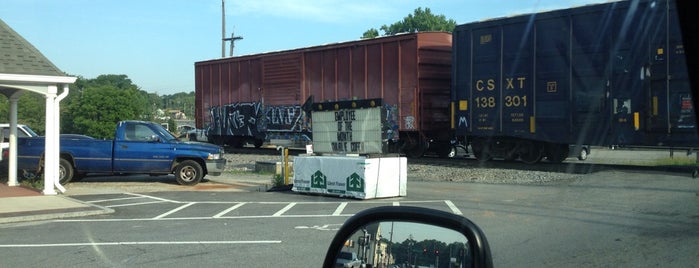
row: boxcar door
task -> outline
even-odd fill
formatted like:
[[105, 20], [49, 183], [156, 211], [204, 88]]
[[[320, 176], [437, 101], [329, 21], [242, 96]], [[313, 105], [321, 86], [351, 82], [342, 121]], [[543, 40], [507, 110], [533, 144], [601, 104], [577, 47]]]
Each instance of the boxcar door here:
[[612, 76], [610, 90], [610, 105], [612, 124], [610, 144], [619, 145], [643, 145], [645, 138], [641, 119], [647, 116], [647, 99], [645, 91], [649, 81], [643, 76], [648, 64], [648, 57], [649, 37], [654, 27], [654, 21], [658, 20], [657, 16], [659, 8], [647, 2], [643, 2], [634, 7], [634, 3], [616, 10], [612, 20], [613, 30], [612, 35], [614, 46], [612, 52]]
[[674, 5], [663, 1], [660, 7], [661, 11], [667, 10], [667, 12], [654, 12], [652, 23], [649, 28], [653, 34], [649, 35], [648, 60], [642, 75], [648, 84], [647, 94], [649, 99], [648, 120], [648, 130], [650, 134], [646, 142], [652, 145], [688, 146], [696, 145], [696, 119], [693, 111], [690, 86], [681, 35]]

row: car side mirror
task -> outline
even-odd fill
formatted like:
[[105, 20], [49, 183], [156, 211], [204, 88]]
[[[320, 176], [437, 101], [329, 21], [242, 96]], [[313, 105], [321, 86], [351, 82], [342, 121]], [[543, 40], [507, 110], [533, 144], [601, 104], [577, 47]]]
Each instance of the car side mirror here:
[[[359, 212], [347, 220], [339, 230], [330, 244], [324, 260], [323, 267], [390, 267], [394, 265], [409, 267], [421, 267], [425, 266], [442, 267], [446, 261], [454, 266], [463, 267], [493, 267], [491, 252], [485, 235], [477, 225], [465, 217], [439, 210], [418, 207], [404, 206], [383, 206], [369, 209]], [[349, 257], [354, 255], [358, 257], [359, 263]]]

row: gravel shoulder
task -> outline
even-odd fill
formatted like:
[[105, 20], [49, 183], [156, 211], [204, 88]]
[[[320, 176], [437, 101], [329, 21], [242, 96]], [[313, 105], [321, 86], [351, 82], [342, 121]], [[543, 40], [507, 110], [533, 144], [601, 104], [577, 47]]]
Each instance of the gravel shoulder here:
[[[438, 166], [423, 164], [409, 163], [408, 168], [408, 181], [415, 181], [454, 182], [471, 183], [506, 184], [553, 184], [572, 181], [580, 178], [585, 175], [537, 171], [485, 168], [471, 168]], [[280, 156], [241, 154], [228, 154], [225, 156], [228, 161], [226, 172], [239, 174], [244, 173], [254, 173], [256, 162], [275, 162], [280, 161]], [[290, 157], [290, 161], [293, 162], [294, 157]]]

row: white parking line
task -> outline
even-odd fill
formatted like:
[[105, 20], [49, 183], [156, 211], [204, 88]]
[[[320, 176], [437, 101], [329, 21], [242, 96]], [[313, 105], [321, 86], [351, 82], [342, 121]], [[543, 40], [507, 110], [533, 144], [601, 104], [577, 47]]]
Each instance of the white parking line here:
[[332, 215], [335, 216], [340, 215], [345, 208], [347, 206], [348, 202], [341, 202], [333, 213]]
[[118, 201], [129, 200], [146, 198], [148, 197], [127, 197], [125, 198], [119, 198], [107, 199], [90, 201], [86, 201], [86, 203], [98, 203], [109, 202]]
[[158, 219], [149, 218], [145, 218], [127, 219], [123, 218], [119, 219], [61, 219], [53, 220], [53, 222], [128, 222], [145, 221], [143, 222], [152, 221], [179, 221], [198, 220], [237, 219], [272, 219], [295, 218], [317, 218], [340, 217], [350, 217], [355, 214], [342, 214], [340, 215], [282, 215], [278, 216], [268, 215], [261, 215], [239, 216], [222, 216], [217, 218], [209, 217], [190, 217], [176, 218], [174, 217]]
[[[348, 217], [354, 215], [353, 213], [343, 214], [347, 207], [355, 203], [351, 201], [339, 202], [253, 202], [228, 201], [226, 202], [194, 201], [177, 201], [138, 194], [126, 193], [141, 198], [152, 198], [154, 201], [126, 204], [119, 204], [108, 206], [104, 206], [110, 208], [154, 204], [176, 203], [183, 205], [152, 218], [124, 219], [58, 219], [54, 222], [108, 222], [131, 221], [184, 220], [231, 219], [277, 218], [303, 218], [332, 217]], [[203, 205], [212, 204], [231, 204], [230, 207], [212, 216], [171, 217], [176, 212], [186, 209], [195, 204]], [[398, 201], [374, 200], [360, 202], [363, 204], [373, 204], [397, 206], [408, 205], [432, 203], [441, 203], [446, 204], [451, 212], [458, 215], [464, 215], [451, 200], [432, 200], [410, 201], [406, 200]], [[236, 213], [229, 215], [233, 211], [245, 205], [268, 205], [270, 204], [286, 205], [283, 208], [270, 215], [240, 215]], [[332, 213], [319, 215], [311, 215], [298, 213], [291, 215], [284, 215], [289, 211], [297, 207], [311, 204], [338, 204]]]
[[136, 196], [145, 197], [162, 201], [166, 202], [179, 203], [184, 203], [184, 202], [172, 200], [162, 198], [158, 197], [141, 194], [133, 193], [127, 193], [129, 192], [125, 193], [124, 194]]
[[165, 201], [151, 201], [149, 202], [131, 203], [127, 204], [123, 204], [106, 206], [104, 207], [110, 208], [121, 207], [130, 206], [143, 205], [150, 204], [165, 203]]
[[246, 202], [242, 202], [242, 203], [237, 204], [217, 214], [212, 217], [214, 218], [219, 218], [228, 213], [246, 204]]
[[297, 226], [293, 228], [295, 229], [313, 229], [323, 231], [338, 231], [342, 224], [326, 224], [324, 225], [304, 226]]
[[463, 213], [449, 200], [444, 200], [445, 204], [451, 209], [453, 213], [459, 215], [463, 215]]
[[180, 245], [203, 244], [278, 244], [283, 242], [280, 240], [259, 240], [257, 241], [141, 241], [127, 242], [129, 241], [121, 242], [112, 242], [68, 243], [42, 244], [0, 244], [0, 248], [15, 248], [22, 247], [26, 248], [47, 247], [65, 247], [88, 246], [111, 246], [134, 245]]
[[296, 205], [295, 201], [294, 203], [289, 203], [287, 206], [273, 214], [274, 217], [277, 217], [282, 215], [287, 211], [294, 207]]
[[194, 202], [186, 204], [174, 209], [162, 214], [158, 216], [154, 217], [154, 219], [160, 219], [165, 217], [176, 212], [188, 207], [192, 205], [196, 204], [196, 202]]

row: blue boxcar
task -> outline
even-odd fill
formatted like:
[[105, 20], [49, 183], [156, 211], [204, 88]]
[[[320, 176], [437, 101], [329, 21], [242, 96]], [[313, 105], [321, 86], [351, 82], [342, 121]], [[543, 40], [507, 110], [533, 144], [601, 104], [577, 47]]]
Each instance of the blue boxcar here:
[[453, 34], [452, 98], [453, 112], [453, 127], [459, 140], [470, 143], [476, 157], [485, 160], [495, 157], [534, 163], [542, 159], [558, 163], [567, 157], [569, 145], [692, 147], [697, 146], [697, 133], [683, 46], [674, 1], [659, 0], [655, 1], [619, 1], [495, 19], [458, 25]]

